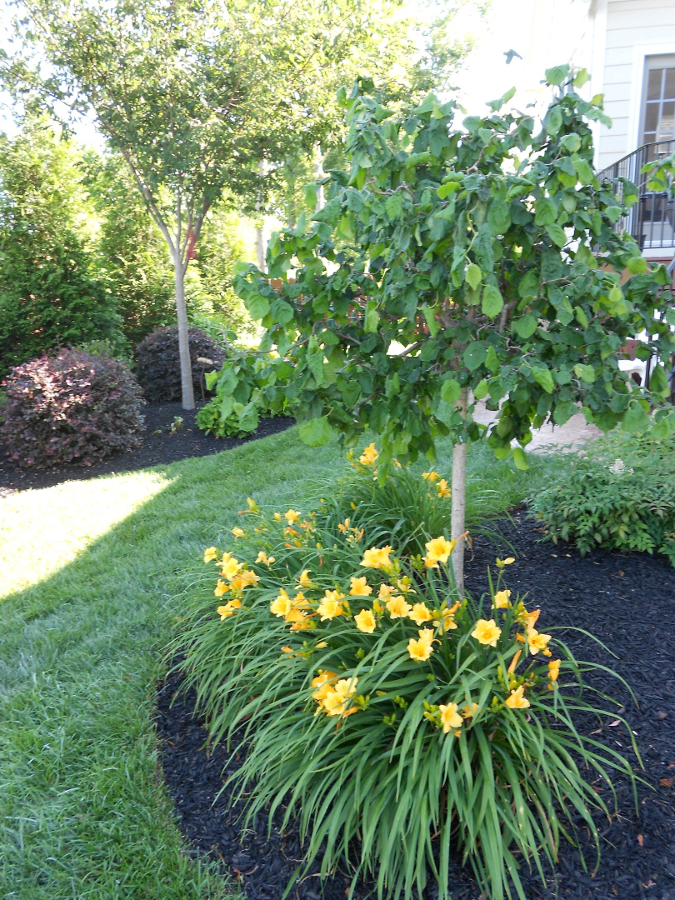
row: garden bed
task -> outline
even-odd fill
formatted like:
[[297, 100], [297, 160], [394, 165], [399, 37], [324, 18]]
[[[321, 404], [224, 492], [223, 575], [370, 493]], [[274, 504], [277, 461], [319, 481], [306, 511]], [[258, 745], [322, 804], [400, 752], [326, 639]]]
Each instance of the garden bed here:
[[[139, 449], [115, 455], [104, 461], [88, 467], [79, 465], [60, 466], [48, 469], [23, 469], [12, 462], [0, 443], [0, 496], [15, 490], [49, 487], [66, 481], [91, 479], [103, 475], [134, 471], [157, 465], [167, 465], [184, 459], [211, 455], [284, 430], [294, 424], [295, 419], [286, 417], [274, 417], [261, 420], [259, 427], [253, 434], [243, 438], [218, 438], [199, 430], [194, 421], [198, 408], [191, 411], [184, 410], [179, 402], [157, 404], [149, 404], [142, 407], [144, 419], [143, 444]], [[171, 434], [170, 428], [176, 416], [183, 418], [183, 429]]]
[[[620, 701], [638, 743], [645, 769], [642, 776], [648, 784], [638, 786], [639, 811], [636, 815], [628, 780], [615, 778], [620, 814], [609, 822], [601, 817], [596, 820], [602, 837], [602, 860], [597, 874], [583, 871], [577, 850], [562, 841], [559, 865], [544, 888], [536, 875], [524, 876], [528, 900], [638, 900], [675, 900], [675, 570], [664, 560], [641, 554], [627, 555], [597, 551], [583, 558], [567, 546], [537, 543], [542, 533], [522, 512], [499, 524], [506, 544], [498, 547], [479, 536], [467, 564], [468, 583], [476, 595], [487, 589], [486, 570], [497, 554], [511, 553], [518, 558], [506, 575], [510, 590], [529, 594], [529, 607], [540, 606], [549, 632], [556, 627], [577, 657], [611, 667], [629, 682], [638, 700], [639, 708], [619, 681], [597, 669], [588, 676], [588, 683]], [[241, 808], [232, 804], [227, 788], [214, 803], [226, 775], [242, 762], [240, 757], [229, 758], [224, 748], [206, 749], [207, 734], [201, 722], [192, 716], [193, 697], [179, 693], [180, 681], [174, 676], [159, 690], [158, 723], [165, 780], [185, 832], [199, 854], [211, 854], [222, 861], [225, 871], [239, 882], [250, 900], [279, 900], [300, 861], [298, 834], [292, 827], [281, 835], [275, 820], [268, 840], [268, 822], [259, 816], [242, 845], [237, 820]], [[350, 880], [345, 872], [320, 885], [317, 865], [288, 895], [297, 900], [344, 900]], [[624, 726], [612, 718], [579, 722], [581, 731], [625, 752], [639, 772]], [[478, 900], [480, 893], [469, 873], [454, 860], [451, 878], [453, 900]], [[618, 657], [612, 657], [574, 627], [590, 630]], [[369, 885], [361, 884], [354, 896], [360, 900], [369, 895]], [[595, 861], [592, 845], [585, 847], [590, 869]], [[430, 888], [423, 900], [433, 900], [437, 893]], [[606, 788], [602, 793], [611, 808], [612, 800]], [[579, 832], [583, 844], [587, 832]]]

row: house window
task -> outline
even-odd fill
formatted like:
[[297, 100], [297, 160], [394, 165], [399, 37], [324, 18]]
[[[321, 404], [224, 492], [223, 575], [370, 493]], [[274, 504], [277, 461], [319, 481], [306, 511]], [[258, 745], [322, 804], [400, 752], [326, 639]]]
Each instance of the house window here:
[[675, 140], [675, 55], [646, 57], [645, 70], [641, 144], [649, 144], [648, 159], [652, 160], [672, 153], [672, 145], [666, 143]]

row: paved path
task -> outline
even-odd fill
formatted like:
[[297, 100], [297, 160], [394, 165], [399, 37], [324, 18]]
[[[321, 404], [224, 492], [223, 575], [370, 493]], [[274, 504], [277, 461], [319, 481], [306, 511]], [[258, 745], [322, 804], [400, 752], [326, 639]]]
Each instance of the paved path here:
[[[582, 413], [576, 413], [568, 422], [561, 426], [555, 426], [547, 425], [537, 431], [533, 431], [533, 441], [525, 448], [527, 452], [547, 449], [551, 447], [557, 447], [571, 445], [571, 449], [575, 449], [591, 440], [601, 436], [602, 432], [596, 426], [588, 424]], [[497, 414], [486, 409], [483, 403], [479, 403], [474, 414], [475, 420], [484, 424], [488, 424], [496, 418]]]

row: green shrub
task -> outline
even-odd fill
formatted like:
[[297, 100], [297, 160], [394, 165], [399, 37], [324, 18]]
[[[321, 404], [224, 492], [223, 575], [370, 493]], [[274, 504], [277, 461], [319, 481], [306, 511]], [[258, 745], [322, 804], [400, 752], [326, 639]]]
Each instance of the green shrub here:
[[[154, 403], [180, 400], [182, 395], [178, 338], [178, 325], [173, 325], [157, 329], [145, 337], [137, 347], [135, 355], [136, 373], [146, 399]], [[199, 328], [191, 327], [188, 330], [194, 392], [197, 400], [208, 390], [204, 375], [208, 371], [221, 366], [225, 356], [223, 348]], [[199, 363], [200, 359], [210, 361], [207, 363]]]
[[140, 446], [143, 421], [140, 413], [141, 389], [125, 364], [117, 360], [74, 350], [64, 350], [55, 357], [43, 357], [14, 368], [3, 384], [7, 396], [0, 411], [0, 435], [12, 460], [24, 467], [43, 467], [73, 463], [90, 465], [116, 452], [132, 449]]
[[[456, 597], [448, 562], [453, 545], [444, 535], [426, 535], [423, 554], [399, 555], [396, 548], [414, 544], [401, 530], [389, 540], [389, 515], [344, 507], [334, 498], [311, 512], [262, 513], [251, 499], [245, 520], [232, 533], [241, 546], [236, 557], [211, 546], [203, 560], [217, 564], [216, 603], [208, 589], [183, 621], [172, 651], [184, 654], [183, 669], [207, 717], [213, 741], [248, 742], [245, 762], [233, 777], [248, 806], [244, 827], [265, 806], [299, 819], [308, 864], [322, 848], [323, 876], [347, 855], [355, 873], [377, 878], [378, 897], [412, 897], [415, 888], [421, 893], [431, 872], [443, 899], [448, 897], [448, 867], [451, 842], [471, 865], [483, 891], [494, 900], [521, 892], [516, 851], [544, 877], [544, 865], [555, 861], [560, 834], [574, 834], [573, 820], [579, 816], [599, 843], [591, 811], [606, 805], [581, 775], [580, 762], [609, 781], [608, 769], [619, 769], [632, 777], [629, 766], [617, 753], [576, 732], [572, 711], [599, 711], [584, 699], [580, 666], [563, 643], [536, 629], [538, 610], [530, 611], [503, 586], [503, 569], [514, 560], [497, 560], [497, 579], [482, 602]], [[372, 482], [374, 457], [365, 454], [360, 475]]]
[[215, 390], [215, 397], [197, 413], [196, 423], [202, 430], [220, 437], [246, 435], [256, 430], [261, 416], [272, 415], [290, 415], [290, 405], [287, 387], [287, 380], [293, 368], [278, 356], [239, 348], [228, 347], [228, 357], [220, 372], [207, 373], [206, 380], [208, 387]]
[[531, 500], [531, 511], [545, 526], [547, 536], [555, 542], [562, 540], [574, 543], [582, 555], [597, 547], [625, 551], [659, 552], [667, 556], [675, 566], [675, 438], [654, 439], [650, 430], [640, 434], [616, 433], [587, 445], [583, 455], [561, 455], [557, 480]]
[[98, 269], [86, 223], [91, 221], [89, 208], [82, 188], [81, 153], [71, 140], [57, 133], [47, 119], [28, 117], [19, 135], [10, 140], [0, 134], [0, 378], [12, 367], [42, 355], [89, 340], [103, 338], [115, 341], [121, 338], [121, 319], [116, 310], [116, 299]]

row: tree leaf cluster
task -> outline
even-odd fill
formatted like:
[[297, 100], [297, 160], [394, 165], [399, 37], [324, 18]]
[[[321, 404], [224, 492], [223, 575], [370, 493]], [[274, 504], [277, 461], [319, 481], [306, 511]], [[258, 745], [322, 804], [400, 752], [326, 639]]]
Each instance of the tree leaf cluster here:
[[[606, 430], [647, 413], [650, 404], [619, 370], [620, 347], [644, 329], [653, 337], [652, 351], [667, 359], [672, 346], [669, 278], [663, 266], [647, 265], [633, 239], [614, 227], [637, 198], [636, 187], [624, 179], [620, 199], [613, 182], [599, 181], [593, 169], [592, 122], [606, 120], [601, 98], [585, 101], [574, 88], [580, 76], [561, 66], [549, 76], [563, 88], [551, 103], [540, 128], [528, 114], [500, 111], [503, 100], [491, 104], [491, 114], [455, 123], [456, 105], [430, 96], [409, 112], [399, 116], [357, 81], [351, 93], [341, 92], [349, 129], [345, 149], [349, 169], [332, 171], [326, 205], [307, 226], [274, 237], [266, 259], [274, 285], [252, 266], [238, 274], [234, 283], [252, 315], [266, 328], [263, 349], [277, 348], [294, 365], [298, 416], [325, 421], [351, 445], [367, 427], [382, 435], [385, 458], [413, 459], [422, 452], [433, 458], [436, 438], [448, 435], [456, 442], [480, 439], [485, 428], [454, 406], [466, 388], [499, 414], [487, 440], [499, 458], [509, 456], [514, 440], [521, 446], [514, 462], [522, 467], [532, 430], [548, 423], [562, 425], [581, 407], [587, 420]], [[662, 404], [662, 392], [656, 391], [650, 401]]]

